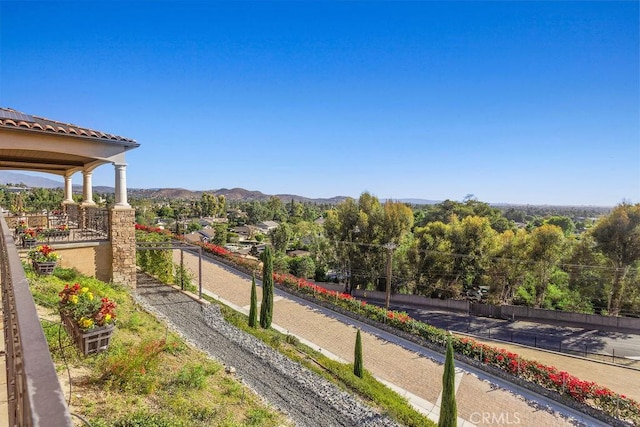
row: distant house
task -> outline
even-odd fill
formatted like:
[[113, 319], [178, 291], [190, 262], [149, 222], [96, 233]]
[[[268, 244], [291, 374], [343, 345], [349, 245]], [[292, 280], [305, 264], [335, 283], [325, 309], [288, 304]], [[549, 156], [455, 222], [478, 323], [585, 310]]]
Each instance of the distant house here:
[[202, 241], [202, 237], [199, 233], [195, 232], [193, 232], [184, 235], [184, 239], [186, 242], [194, 244], [195, 243], [199, 243]]
[[236, 233], [241, 241], [244, 240], [250, 240], [256, 233], [260, 231], [257, 227], [245, 225], [246, 226], [238, 226], [231, 229], [231, 232]]
[[229, 222], [228, 218], [216, 217], [204, 217], [200, 220], [207, 222], [209, 226], [210, 225], [223, 223], [227, 223]]
[[256, 225], [260, 232], [264, 234], [268, 234], [271, 231], [277, 228], [279, 225], [277, 222], [273, 221], [264, 221]]
[[314, 223], [320, 225], [324, 225], [325, 221], [325, 219], [324, 217], [320, 217], [315, 220], [314, 219]]
[[226, 213], [228, 219], [237, 223], [244, 223], [248, 220], [248, 216], [247, 213], [239, 209], [229, 209]]
[[304, 250], [290, 250], [292, 251], [287, 251], [287, 255], [291, 257], [295, 257], [300, 256], [300, 257], [305, 256], [310, 256], [311, 254], [311, 252]]
[[253, 245], [250, 249], [249, 254], [257, 257], [264, 252], [265, 249], [267, 245], [263, 243], [261, 243], [259, 244]]
[[5, 187], [5, 191], [6, 190], [11, 193], [19, 193], [23, 191], [30, 193], [31, 191], [31, 189], [27, 187], [9, 186], [10, 187]]
[[209, 221], [205, 218], [200, 218], [198, 221], [199, 225], [202, 227], [206, 227], [211, 225], [211, 222]]
[[214, 229], [209, 226], [207, 226], [197, 232], [198, 233], [200, 234], [202, 241], [207, 242], [212, 242], [214, 238], [216, 233]]

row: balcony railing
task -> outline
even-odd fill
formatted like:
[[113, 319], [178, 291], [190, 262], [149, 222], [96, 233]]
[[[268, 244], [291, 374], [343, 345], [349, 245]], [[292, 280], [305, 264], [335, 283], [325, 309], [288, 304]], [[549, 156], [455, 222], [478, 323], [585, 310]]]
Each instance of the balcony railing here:
[[11, 214], [6, 216], [6, 221], [9, 228], [14, 231], [13, 236], [17, 245], [27, 247], [24, 241], [22, 233], [26, 230], [32, 230], [37, 234], [36, 239], [44, 243], [67, 242], [94, 240], [108, 240], [110, 231], [109, 210], [104, 208], [74, 205], [67, 205], [65, 212], [61, 210], [40, 214], [29, 214], [15, 215]]
[[9, 426], [53, 426], [68, 427], [72, 426], [70, 414], [64, 399], [45, 337], [37, 314], [36, 309], [13, 238], [14, 229], [10, 228], [4, 218], [0, 214], [0, 282], [4, 327], [4, 337], [6, 348], [6, 361]]

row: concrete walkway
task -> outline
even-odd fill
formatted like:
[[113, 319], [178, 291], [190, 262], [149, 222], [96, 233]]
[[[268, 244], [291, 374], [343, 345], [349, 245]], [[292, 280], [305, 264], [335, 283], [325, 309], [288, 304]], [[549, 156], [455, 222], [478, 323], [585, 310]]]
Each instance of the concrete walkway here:
[[[432, 419], [437, 420], [439, 398], [441, 393], [443, 368], [441, 364], [410, 350], [382, 339], [363, 328], [362, 336], [364, 363], [365, 368], [380, 380], [396, 389]], [[534, 425], [557, 426], [580, 425], [575, 420], [566, 418], [535, 402], [525, 400], [522, 396], [498, 387], [471, 374], [458, 370], [456, 378], [459, 425]], [[273, 321], [282, 332], [295, 335], [309, 345], [336, 359], [352, 363], [355, 342], [356, 328], [319, 309], [310, 307], [283, 296], [279, 296], [274, 299], [274, 312]], [[244, 312], [248, 312], [250, 297], [250, 279], [236, 271], [203, 258], [202, 267], [202, 284], [207, 293]], [[185, 266], [197, 279], [198, 257], [185, 253], [184, 260]], [[179, 254], [176, 250], [175, 261], [179, 263]], [[261, 291], [258, 287], [259, 299]]]

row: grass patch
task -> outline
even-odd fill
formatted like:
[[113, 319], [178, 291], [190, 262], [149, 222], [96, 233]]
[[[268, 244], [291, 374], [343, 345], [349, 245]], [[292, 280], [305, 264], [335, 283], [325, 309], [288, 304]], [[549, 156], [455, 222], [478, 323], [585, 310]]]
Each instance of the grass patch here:
[[[25, 267], [34, 299], [40, 308], [41, 322], [64, 392], [68, 394], [67, 367], [72, 372], [71, 410], [86, 419], [95, 427], [125, 427], [278, 426], [291, 424], [283, 416], [265, 406], [261, 398], [224, 372], [221, 365], [188, 345], [178, 336], [170, 331], [153, 316], [142, 310], [129, 295], [128, 289], [85, 277], [73, 270], [57, 268], [52, 276], [38, 276]], [[60, 324], [58, 313], [58, 294], [66, 283], [78, 283], [91, 289], [94, 293], [107, 296], [118, 304], [117, 329], [107, 351], [86, 358], [78, 352]]]

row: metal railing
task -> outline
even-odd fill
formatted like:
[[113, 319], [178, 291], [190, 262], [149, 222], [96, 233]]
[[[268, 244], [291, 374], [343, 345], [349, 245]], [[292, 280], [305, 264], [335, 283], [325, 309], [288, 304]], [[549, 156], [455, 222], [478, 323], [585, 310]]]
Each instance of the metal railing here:
[[108, 209], [88, 206], [68, 205], [66, 212], [56, 211], [45, 214], [6, 215], [7, 226], [14, 231], [14, 240], [24, 248], [27, 248], [34, 245], [26, 242], [21, 233], [21, 224], [28, 229], [32, 229], [37, 231], [36, 241], [49, 244], [57, 242], [68, 242], [92, 240], [108, 240], [110, 233], [110, 221]]
[[615, 347], [610, 348], [610, 352], [596, 351], [597, 349], [603, 347], [602, 343], [580, 343], [578, 339], [564, 339], [554, 336], [545, 335], [511, 330], [501, 327], [490, 328], [485, 327], [473, 328], [467, 323], [466, 331], [460, 330], [481, 339], [486, 338], [533, 348], [558, 352], [611, 363], [640, 370], [640, 360], [632, 359], [624, 356], [622, 351], [618, 351], [617, 356]]
[[72, 426], [71, 417], [62, 392], [46, 340], [13, 238], [13, 231], [8, 226], [4, 218], [0, 215], [0, 281], [4, 326], [4, 336], [6, 348], [6, 361], [9, 422], [11, 426], [58, 426], [63, 427]]

